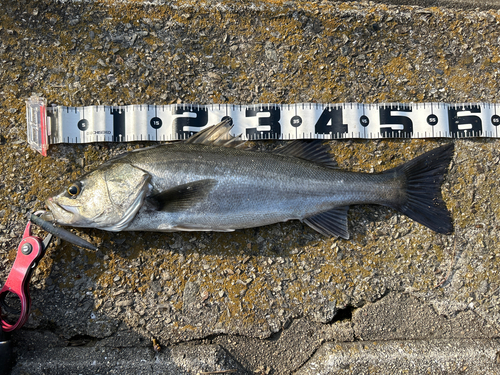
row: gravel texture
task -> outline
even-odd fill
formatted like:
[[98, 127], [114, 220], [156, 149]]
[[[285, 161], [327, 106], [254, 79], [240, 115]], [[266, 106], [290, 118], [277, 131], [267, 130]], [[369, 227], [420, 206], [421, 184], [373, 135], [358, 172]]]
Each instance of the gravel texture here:
[[[111, 233], [95, 230], [74, 231], [101, 247], [95, 254], [64, 243], [54, 243], [34, 273], [32, 284], [33, 311], [25, 332], [50, 332], [58, 347], [73, 344], [118, 346], [117, 336], [128, 333], [127, 345], [152, 347], [151, 336], [163, 347], [188, 342], [203, 344], [219, 343], [251, 372], [285, 374], [300, 368], [324, 342], [395, 339], [495, 338], [500, 327], [499, 172], [500, 153], [497, 139], [455, 140], [456, 153], [442, 191], [455, 223], [454, 235], [438, 235], [389, 209], [372, 206], [352, 207], [349, 216], [351, 240], [327, 238], [296, 222], [226, 233]], [[6, 279], [26, 222], [26, 214], [42, 207], [45, 198], [115, 154], [148, 144], [53, 145], [45, 159], [26, 145], [24, 100], [35, 92], [61, 105], [202, 103], [389, 102], [431, 101], [450, 102], [498, 102], [500, 62], [500, 13], [494, 9], [481, 11], [321, 1], [175, 1], [170, 3], [17, 1], [4, 0], [0, 18], [0, 280]], [[331, 141], [332, 152], [342, 169], [378, 173], [450, 140]], [[420, 333], [412, 322], [399, 316], [401, 306], [428, 318]], [[24, 346], [16, 349], [21, 365]], [[273, 142], [261, 142], [261, 147], [276, 147]], [[376, 302], [389, 299], [389, 306]]]

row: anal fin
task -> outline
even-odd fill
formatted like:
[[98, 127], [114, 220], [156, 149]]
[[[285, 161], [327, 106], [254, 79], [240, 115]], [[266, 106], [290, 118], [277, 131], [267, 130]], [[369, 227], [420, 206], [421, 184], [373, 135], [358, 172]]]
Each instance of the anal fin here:
[[337, 207], [328, 211], [317, 214], [304, 219], [303, 222], [305, 223], [313, 229], [322, 234], [329, 237], [334, 236], [348, 239], [349, 237], [347, 221], [347, 213], [350, 206], [345, 206], [341, 207]]

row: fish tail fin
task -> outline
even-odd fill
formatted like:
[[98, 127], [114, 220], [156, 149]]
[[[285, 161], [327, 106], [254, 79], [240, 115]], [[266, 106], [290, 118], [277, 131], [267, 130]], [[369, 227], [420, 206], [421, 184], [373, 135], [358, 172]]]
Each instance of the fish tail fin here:
[[405, 190], [396, 203], [389, 204], [389, 206], [399, 211], [414, 220], [438, 233], [449, 234], [453, 232], [453, 225], [451, 215], [446, 206], [441, 194], [441, 185], [449, 165], [453, 156], [454, 144], [451, 143], [446, 145], [436, 148], [384, 173], [390, 172], [394, 173], [404, 181]]

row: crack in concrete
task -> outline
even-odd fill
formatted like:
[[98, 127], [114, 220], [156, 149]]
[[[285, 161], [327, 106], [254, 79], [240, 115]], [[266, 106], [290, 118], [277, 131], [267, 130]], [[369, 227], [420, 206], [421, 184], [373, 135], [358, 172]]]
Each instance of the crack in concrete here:
[[[399, 342], [406, 343], [408, 337], [422, 340], [433, 340], [452, 336], [456, 340], [466, 340], [484, 338], [485, 331], [477, 332], [481, 318], [477, 313], [471, 310], [465, 310], [455, 317], [448, 317], [438, 314], [433, 305], [410, 294], [398, 294], [391, 292], [376, 301], [367, 303], [360, 307], [348, 306], [337, 310], [335, 317], [328, 323], [313, 322], [301, 316], [291, 320], [290, 324], [265, 339], [254, 338], [242, 335], [232, 335], [223, 333], [209, 335], [201, 339], [191, 340], [166, 346], [163, 350], [169, 351], [191, 347], [203, 347], [216, 344], [225, 350], [246, 371], [257, 371], [264, 368], [275, 374], [284, 374], [303, 370], [315, 358], [325, 345], [330, 347], [334, 341], [342, 345], [349, 343]], [[104, 349], [129, 349], [138, 345], [154, 354], [150, 339], [121, 324], [117, 332], [105, 338], [100, 338], [89, 335], [75, 335], [65, 340], [57, 336], [57, 327], [52, 326], [47, 347], [98, 347]], [[27, 349], [40, 348], [40, 342], [22, 346], [22, 339], [16, 339], [17, 349], [21, 354], [20, 346]], [[445, 325], [435, 332], [428, 328], [429, 321], [440, 321]], [[25, 335], [34, 335], [36, 331], [23, 330]], [[498, 333], [490, 333], [491, 338], [498, 337]], [[393, 331], [391, 327], [395, 327], [403, 331]], [[471, 322], [468, 327], [463, 324], [467, 321]]]

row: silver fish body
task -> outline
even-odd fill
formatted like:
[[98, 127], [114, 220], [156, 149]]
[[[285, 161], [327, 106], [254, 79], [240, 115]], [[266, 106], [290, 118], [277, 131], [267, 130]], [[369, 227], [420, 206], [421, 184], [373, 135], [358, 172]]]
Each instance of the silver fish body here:
[[97, 228], [114, 231], [128, 230], [139, 231], [228, 231], [271, 224], [296, 219], [301, 220], [323, 234], [348, 238], [347, 225], [347, 211], [350, 204], [379, 204], [395, 208], [434, 230], [445, 234], [452, 231], [451, 218], [440, 196], [440, 185], [453, 152], [453, 145], [443, 146], [401, 166], [378, 174], [357, 173], [340, 170], [320, 142], [294, 142], [275, 152], [256, 152], [228, 146], [216, 144], [223, 134], [227, 139], [228, 124], [219, 124], [220, 131], [213, 137], [200, 132], [192, 141], [157, 146], [128, 153], [112, 159], [74, 184], [74, 191], [65, 191], [47, 201], [53, 219], [59, 224]]

